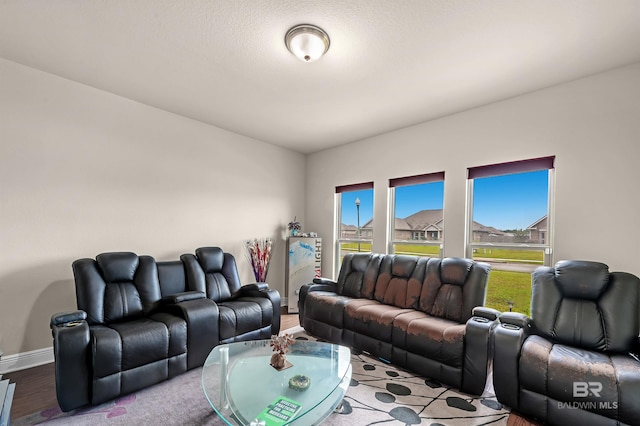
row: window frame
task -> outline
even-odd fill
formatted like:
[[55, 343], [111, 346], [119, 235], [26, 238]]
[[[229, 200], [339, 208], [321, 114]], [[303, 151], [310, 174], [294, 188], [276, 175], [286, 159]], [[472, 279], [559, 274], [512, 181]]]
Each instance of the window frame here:
[[[465, 254], [468, 259], [473, 259], [474, 249], [486, 249], [484, 248], [515, 250], [543, 250], [543, 266], [549, 266], [553, 264], [553, 244], [555, 207], [554, 202], [555, 196], [555, 156], [550, 156], [524, 160], [468, 168], [467, 187], [467, 197], [465, 241]], [[473, 242], [474, 179], [546, 170], [548, 171], [547, 205], [547, 230], [544, 237], [545, 243], [507, 243]]]
[[[425, 235], [425, 239], [409, 240], [395, 239], [395, 217], [396, 197], [395, 188], [402, 186], [411, 186], [439, 182], [444, 182], [445, 178], [445, 171], [389, 179], [388, 192], [388, 221], [387, 250], [391, 255], [396, 253], [395, 245], [399, 244], [411, 246], [433, 246], [438, 247], [438, 257], [442, 258], [444, 253], [444, 232], [441, 241], [432, 241], [426, 240], [427, 231], [423, 231]], [[443, 221], [444, 219], [444, 198], [443, 200]], [[412, 235], [416, 232], [417, 231], [412, 231]]]

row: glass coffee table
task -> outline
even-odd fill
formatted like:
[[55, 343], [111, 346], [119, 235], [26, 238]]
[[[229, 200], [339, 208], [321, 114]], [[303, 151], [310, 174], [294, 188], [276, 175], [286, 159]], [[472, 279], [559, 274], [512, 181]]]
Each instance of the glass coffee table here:
[[[278, 371], [269, 364], [273, 352], [268, 340], [259, 340], [226, 344], [215, 347], [205, 361], [202, 374], [202, 385], [207, 399], [221, 419], [230, 425], [311, 425], [320, 423], [340, 406], [350, 382], [352, 369], [349, 348], [329, 343], [296, 340], [290, 347], [286, 357], [291, 367]], [[290, 387], [290, 380], [295, 377], [299, 383], [310, 384], [306, 390], [300, 390]]]

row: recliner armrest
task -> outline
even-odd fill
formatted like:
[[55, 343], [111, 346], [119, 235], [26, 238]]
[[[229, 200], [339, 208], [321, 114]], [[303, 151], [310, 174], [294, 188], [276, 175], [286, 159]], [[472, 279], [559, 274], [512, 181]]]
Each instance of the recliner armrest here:
[[162, 304], [175, 304], [180, 303], [185, 301], [201, 299], [205, 298], [206, 296], [204, 292], [196, 291], [189, 291], [183, 292], [173, 294], [162, 298]]
[[524, 342], [529, 336], [532, 330], [530, 318], [523, 314], [515, 312], [504, 312], [499, 317], [499, 325], [494, 329], [493, 336], [493, 368], [494, 390], [499, 401], [509, 406], [514, 410], [518, 410], [520, 401], [519, 364], [521, 350]]
[[269, 284], [264, 282], [259, 282], [261, 283], [255, 283], [247, 284], [241, 287], [241, 292], [243, 289], [248, 290], [252, 290], [265, 291], [270, 289]]
[[68, 327], [78, 325], [80, 321], [86, 320], [87, 316], [86, 312], [81, 310], [77, 310], [77, 311], [57, 313], [52, 316], [50, 322], [50, 327], [53, 328], [53, 326], [63, 325]]
[[500, 311], [496, 310], [497, 309], [490, 308], [483, 306], [478, 306], [472, 309], [472, 316], [486, 319], [490, 321], [496, 320], [500, 315]]
[[300, 325], [304, 327], [305, 303], [309, 293], [317, 291], [323, 291], [337, 293], [338, 291], [338, 285], [336, 281], [321, 277], [319, 278], [314, 278], [312, 283], [305, 284], [300, 287], [298, 297], [298, 312]]
[[531, 321], [529, 317], [523, 314], [516, 312], [505, 312], [499, 315], [499, 319], [500, 323], [507, 326], [514, 326], [526, 329], [530, 328], [530, 323]]
[[[162, 306], [165, 311], [183, 318], [187, 324], [187, 368], [190, 369], [201, 366], [210, 352], [219, 342], [219, 307], [213, 300], [206, 297], [203, 292], [191, 291], [193, 292], [177, 293], [175, 303], [167, 303]], [[184, 294], [186, 298], [180, 299], [181, 294]]]
[[278, 335], [280, 330], [281, 318], [281, 300], [280, 293], [274, 289], [270, 289], [268, 283], [252, 283], [240, 287], [239, 296], [260, 297], [269, 299], [273, 308], [273, 320], [271, 330], [271, 335]]
[[497, 323], [497, 319], [500, 313], [499, 311], [483, 306], [478, 306], [473, 309], [471, 318], [466, 322], [464, 344], [464, 361], [462, 375], [462, 381], [460, 389], [464, 392], [477, 395], [482, 394], [485, 386], [489, 361], [491, 357], [491, 333]]
[[87, 316], [85, 311], [77, 311], [54, 314], [51, 318], [50, 325], [52, 331], [55, 365], [55, 374], [56, 392], [60, 408], [66, 412], [81, 407], [90, 403], [90, 394], [89, 385], [91, 381], [89, 362], [90, 340], [89, 326], [86, 320]]
[[314, 284], [322, 284], [326, 285], [337, 286], [337, 282], [328, 278], [318, 277], [319, 278], [314, 278], [313, 281]]

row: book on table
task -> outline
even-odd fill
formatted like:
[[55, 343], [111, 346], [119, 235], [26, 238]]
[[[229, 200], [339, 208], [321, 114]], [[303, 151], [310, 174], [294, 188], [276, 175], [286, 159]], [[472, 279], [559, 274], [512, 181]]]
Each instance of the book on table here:
[[256, 419], [258, 424], [268, 426], [276, 426], [288, 424], [298, 413], [302, 407], [300, 403], [280, 395], [278, 398], [258, 415]]

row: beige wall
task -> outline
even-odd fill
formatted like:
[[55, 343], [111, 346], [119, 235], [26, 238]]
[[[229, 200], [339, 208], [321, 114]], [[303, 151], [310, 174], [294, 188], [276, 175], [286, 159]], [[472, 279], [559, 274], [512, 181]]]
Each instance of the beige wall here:
[[48, 320], [54, 312], [76, 309], [70, 262], [81, 257], [93, 257], [100, 252], [122, 250], [151, 255], [158, 260], [176, 260], [180, 255], [206, 245], [219, 245], [237, 257], [243, 283], [253, 282], [253, 278], [244, 256], [242, 240], [253, 237], [271, 236], [277, 239], [275, 255], [268, 278], [272, 286], [284, 293], [284, 227], [296, 215], [304, 226], [304, 156], [45, 73], [0, 59], [0, 345], [6, 356], [52, 346]]
[[[307, 221], [325, 238], [333, 234], [334, 186], [370, 181], [375, 183], [374, 208], [375, 222], [373, 251], [384, 252], [386, 248], [387, 198], [388, 179], [416, 174], [445, 171], [445, 256], [465, 256], [464, 239], [467, 167], [546, 156], [556, 155], [555, 240], [554, 261], [565, 259], [597, 260], [607, 263], [611, 269], [640, 274], [640, 180], [638, 172], [640, 159], [640, 63], [485, 106], [311, 155], [307, 159]], [[331, 271], [334, 254], [333, 247], [325, 246], [323, 271]]]

